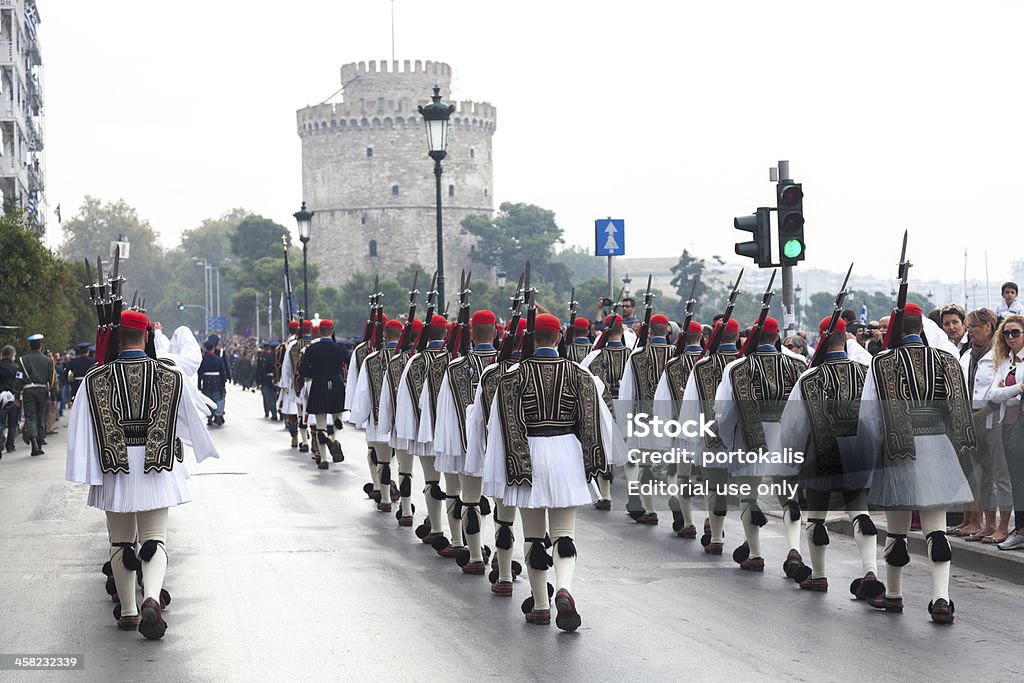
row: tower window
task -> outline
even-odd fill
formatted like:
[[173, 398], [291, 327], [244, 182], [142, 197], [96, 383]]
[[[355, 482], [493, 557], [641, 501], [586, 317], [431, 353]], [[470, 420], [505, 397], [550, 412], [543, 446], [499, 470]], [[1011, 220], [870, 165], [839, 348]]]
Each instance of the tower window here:
[[366, 150], [366, 154], [367, 158], [372, 158], [373, 156], [373, 148], [371, 147], [367, 147]]
[[377, 257], [378, 255], [377, 244], [376, 240], [369, 240], [369, 257]]
[[448, 187], [448, 196], [450, 197], [454, 197], [455, 191], [455, 186], [451, 183]]
[[368, 220], [366, 215], [364, 213], [361, 218], [361, 223], [362, 225], [366, 225]]
[[395, 196], [399, 196], [399, 186], [396, 184], [391, 186], [391, 194]]
[[489, 196], [488, 191], [489, 190], [485, 188], [483, 191], [484, 196], [487, 197]]
[[470, 148], [469, 153], [469, 155], [471, 159], [475, 158], [475, 150], [474, 148]]

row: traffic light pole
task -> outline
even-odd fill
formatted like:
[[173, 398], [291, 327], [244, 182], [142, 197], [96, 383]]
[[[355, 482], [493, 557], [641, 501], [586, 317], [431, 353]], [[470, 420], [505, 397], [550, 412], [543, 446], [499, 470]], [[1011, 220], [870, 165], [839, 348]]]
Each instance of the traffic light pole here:
[[[794, 334], [796, 327], [794, 300], [793, 271], [793, 265], [781, 265], [782, 275], [783, 297], [782, 301], [783, 311], [783, 328], [786, 336]], [[777, 167], [778, 171], [777, 184], [791, 183], [788, 160], [780, 160]]]

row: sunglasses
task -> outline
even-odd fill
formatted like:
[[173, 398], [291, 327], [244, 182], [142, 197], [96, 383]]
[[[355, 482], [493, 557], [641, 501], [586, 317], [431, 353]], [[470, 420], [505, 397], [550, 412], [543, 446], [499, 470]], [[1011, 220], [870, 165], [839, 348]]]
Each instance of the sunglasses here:
[[1015, 339], [1021, 336], [1023, 330], [1017, 329], [1011, 329], [1009, 330], [1003, 330], [1002, 334], [1004, 338], [1013, 338]]

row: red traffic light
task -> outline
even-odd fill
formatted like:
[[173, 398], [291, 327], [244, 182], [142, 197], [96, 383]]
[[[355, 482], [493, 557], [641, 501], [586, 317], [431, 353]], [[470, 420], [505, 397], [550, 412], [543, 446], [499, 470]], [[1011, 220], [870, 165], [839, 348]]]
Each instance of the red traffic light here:
[[803, 197], [802, 188], [798, 185], [792, 185], [785, 188], [780, 194], [778, 198], [778, 204], [779, 208], [790, 208], [799, 205]]

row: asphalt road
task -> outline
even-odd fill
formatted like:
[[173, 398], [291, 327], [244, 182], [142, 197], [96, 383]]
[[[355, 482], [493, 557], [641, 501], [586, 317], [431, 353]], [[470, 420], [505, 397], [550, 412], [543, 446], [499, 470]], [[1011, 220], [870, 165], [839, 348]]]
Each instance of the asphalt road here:
[[667, 512], [658, 527], [639, 527], [625, 516], [622, 484], [617, 482], [615, 511], [580, 510], [577, 538], [579, 553], [574, 592], [584, 625], [575, 635], [525, 623], [519, 607], [529, 584], [517, 580], [514, 599], [492, 597], [485, 577], [463, 575], [453, 561], [440, 558], [390, 515], [377, 513], [361, 489], [367, 477], [361, 432], [346, 428], [342, 442], [349, 461], [323, 473], [290, 446], [281, 425], [263, 419], [259, 396], [231, 387], [227, 403], [227, 424], [215, 432], [222, 459], [190, 466], [193, 502], [170, 511], [167, 636], [155, 642], [116, 629], [100, 569], [109, 554], [103, 513], [85, 506], [86, 487], [64, 482], [64, 431], [50, 438], [45, 456], [30, 459], [26, 446], [0, 460], [0, 654], [83, 654], [83, 672], [0, 672], [0, 680], [218, 680], [462, 679], [630, 681], [651, 679], [840, 681], [965, 679], [1022, 680], [1024, 665], [1014, 654], [1024, 587], [954, 567], [955, 626], [932, 625], [926, 612], [932, 582], [924, 559], [915, 555], [904, 576], [904, 615], [884, 614], [853, 600], [846, 587], [860, 569], [853, 541], [834, 533], [829, 551], [830, 593], [806, 593], [781, 574], [784, 546], [779, 522], [773, 519], [762, 533], [768, 566], [764, 574], [741, 573], [729, 556], [741, 533], [737, 519], [729, 518], [726, 554], [716, 559], [703, 553], [698, 542], [672, 536]]

